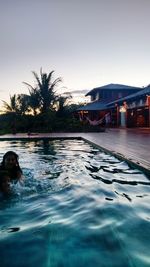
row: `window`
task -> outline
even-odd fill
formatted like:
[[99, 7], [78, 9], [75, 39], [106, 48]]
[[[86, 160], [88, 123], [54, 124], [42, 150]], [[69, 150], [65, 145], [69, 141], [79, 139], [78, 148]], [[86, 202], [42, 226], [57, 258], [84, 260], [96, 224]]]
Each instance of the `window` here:
[[119, 92], [118, 94], [118, 98], [122, 98], [123, 97], [122, 92]]

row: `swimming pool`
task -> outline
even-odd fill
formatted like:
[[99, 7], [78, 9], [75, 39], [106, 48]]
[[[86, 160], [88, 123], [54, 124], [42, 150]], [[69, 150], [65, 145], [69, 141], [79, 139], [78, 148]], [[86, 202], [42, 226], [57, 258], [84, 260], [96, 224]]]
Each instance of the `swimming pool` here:
[[120, 267], [146, 267], [150, 266], [149, 248], [150, 248], [150, 209], [149, 205], [150, 201], [150, 182], [147, 176], [139, 170], [131, 168], [127, 163], [116, 158], [87, 143], [83, 140], [28, 140], [0, 141], [0, 161], [5, 151], [12, 150], [19, 154], [20, 164], [23, 170], [25, 178], [25, 186], [14, 188], [14, 195], [9, 199], [2, 199], [0, 203], [0, 211], [1, 215], [0, 226], [0, 266], [4, 267], [8, 266], [15, 267], [31, 266], [48, 267]]

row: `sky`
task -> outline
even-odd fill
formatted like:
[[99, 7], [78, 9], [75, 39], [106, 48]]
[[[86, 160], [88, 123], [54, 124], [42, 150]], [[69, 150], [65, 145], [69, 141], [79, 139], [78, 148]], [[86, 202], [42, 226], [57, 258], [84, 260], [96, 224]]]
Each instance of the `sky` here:
[[32, 71], [39, 73], [41, 66], [43, 71], [48, 73], [54, 69], [54, 79], [61, 77], [63, 81], [57, 91], [61, 93], [65, 91], [71, 92], [79, 91], [78, 97], [81, 96], [80, 101], [84, 94], [85, 90], [89, 91], [93, 88], [113, 83], [142, 87], [150, 84], [150, 36], [149, 32], [150, 26], [150, 0], [0, 0], [0, 107], [3, 99], [9, 103], [10, 95], [23, 93], [27, 95], [28, 89], [23, 83], [24, 81], [34, 85], [34, 78]]

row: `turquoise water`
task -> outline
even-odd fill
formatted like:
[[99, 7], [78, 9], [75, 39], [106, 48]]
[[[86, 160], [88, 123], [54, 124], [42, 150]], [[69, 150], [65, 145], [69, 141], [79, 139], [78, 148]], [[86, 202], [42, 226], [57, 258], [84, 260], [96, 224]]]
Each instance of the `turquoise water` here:
[[0, 267], [30, 267], [32, 266], [47, 267], [150, 267], [150, 259], [149, 255], [150, 243], [149, 236], [150, 238], [150, 182], [147, 176], [140, 171], [129, 167], [127, 163], [101, 151], [82, 140], [40, 140], [36, 141], [0, 141], [0, 161], [5, 152], [9, 150], [14, 150], [19, 154], [21, 166], [25, 177], [23, 186], [13, 185], [13, 194], [10, 199], [1, 199], [0, 206]]

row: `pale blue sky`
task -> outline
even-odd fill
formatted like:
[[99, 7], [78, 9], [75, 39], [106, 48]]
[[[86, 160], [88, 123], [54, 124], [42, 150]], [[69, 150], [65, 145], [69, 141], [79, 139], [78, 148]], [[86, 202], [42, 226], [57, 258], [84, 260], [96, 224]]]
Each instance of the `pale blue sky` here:
[[79, 90], [86, 89], [91, 90], [92, 88], [111, 83], [118, 83], [136, 86], [147, 86], [150, 82], [150, 36], [149, 32], [150, 26], [150, 0], [0, 0], [0, 99], [8, 101], [10, 94], [19, 93], [28, 93], [28, 89], [21, 83], [24, 81], [34, 84], [34, 80], [31, 71], [33, 70], [39, 73], [40, 67], [47, 72], [55, 70], [54, 78], [61, 77], [63, 78], [62, 86], [67, 87], [67, 91]]

